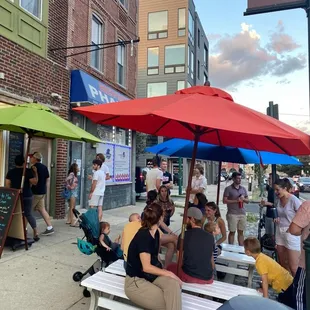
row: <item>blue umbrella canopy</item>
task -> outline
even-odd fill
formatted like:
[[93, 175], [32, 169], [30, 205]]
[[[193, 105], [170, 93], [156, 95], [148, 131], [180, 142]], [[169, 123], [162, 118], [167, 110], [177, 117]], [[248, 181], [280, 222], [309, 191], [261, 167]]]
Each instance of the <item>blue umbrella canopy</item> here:
[[[288, 155], [268, 152], [263, 151], [259, 152], [242, 148], [226, 147], [210, 144], [198, 142], [197, 159], [206, 160], [247, 164], [279, 164], [302, 165], [297, 158]], [[172, 157], [176, 157], [191, 158], [194, 145], [194, 141], [179, 139], [172, 139], [154, 146], [146, 148], [145, 151], [156, 154], [159, 154]]]

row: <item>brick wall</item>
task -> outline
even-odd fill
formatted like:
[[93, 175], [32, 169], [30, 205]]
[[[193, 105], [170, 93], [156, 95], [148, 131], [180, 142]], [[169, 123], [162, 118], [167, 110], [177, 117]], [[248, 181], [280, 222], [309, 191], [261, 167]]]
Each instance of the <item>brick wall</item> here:
[[[118, 0], [87, 0], [81, 1], [71, 1], [69, 5], [68, 46], [72, 46], [87, 45], [91, 43], [91, 28], [92, 14], [94, 13], [103, 24], [104, 32], [104, 43], [116, 42], [120, 38], [124, 40], [136, 39], [137, 27], [137, 0], [129, 0], [128, 10], [124, 9]], [[126, 87], [124, 88], [120, 86], [116, 83], [116, 76], [117, 50], [115, 47], [109, 48], [103, 50], [103, 69], [101, 73], [90, 66], [90, 53], [86, 53], [68, 58], [68, 67], [71, 69], [81, 69], [101, 80], [109, 84], [116, 89], [128, 96], [133, 98], [136, 94], [136, 87], [137, 49], [135, 45], [134, 50], [134, 54], [131, 58], [131, 49], [128, 45], [126, 49], [127, 54], [125, 67]], [[68, 54], [86, 51], [87, 47], [78, 49], [69, 50]]]
[[[5, 79], [0, 81], [0, 88], [10, 93], [28, 98], [39, 103], [49, 104], [59, 109], [59, 115], [67, 119], [69, 106], [69, 74], [66, 68], [45, 58], [43, 58], [0, 36], [0, 48], [1, 72], [5, 72]], [[57, 143], [56, 170], [56, 193], [55, 218], [63, 218], [65, 214], [64, 201], [60, 196], [67, 169], [67, 142], [59, 139]], [[62, 101], [55, 100], [49, 95], [54, 92], [62, 95]]]

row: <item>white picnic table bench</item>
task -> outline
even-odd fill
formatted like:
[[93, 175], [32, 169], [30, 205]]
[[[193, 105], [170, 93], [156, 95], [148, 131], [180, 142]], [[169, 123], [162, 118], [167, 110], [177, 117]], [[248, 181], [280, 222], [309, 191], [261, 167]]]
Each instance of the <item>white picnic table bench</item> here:
[[[213, 297], [225, 300], [229, 300], [233, 297], [240, 295], [252, 295], [261, 296], [256, 290], [235, 285], [223, 282], [218, 281], [214, 281], [213, 284], [192, 284], [183, 282], [182, 290], [185, 291], [201, 294], [206, 296]], [[118, 260], [113, 263], [106, 268], [105, 267], [105, 272], [125, 277], [126, 273], [123, 264], [124, 260]]]
[[[252, 284], [255, 261], [253, 258], [239, 252], [241, 248], [242, 248], [244, 252], [244, 248], [237, 245], [233, 245], [225, 244], [221, 253], [218, 257], [215, 265], [217, 271], [224, 272], [230, 274], [246, 277], [248, 280], [248, 287], [251, 288]], [[160, 259], [162, 260], [166, 259], [164, 254], [159, 254]], [[176, 255], [174, 255], [173, 260], [176, 261]], [[231, 266], [232, 263], [237, 266]], [[227, 251], [232, 250], [234, 251]]]
[[[124, 284], [125, 278], [121, 276], [116, 275], [105, 272], [100, 271], [92, 276], [82, 281], [81, 285], [87, 288], [91, 295], [90, 310], [97, 310], [98, 307], [114, 310], [125, 310], [142, 309], [132, 304], [131, 305], [126, 302], [129, 298], [125, 295], [124, 288]], [[184, 293], [182, 293], [182, 310], [213, 310], [218, 309], [221, 305], [221, 303], [195, 296]], [[115, 300], [115, 296], [118, 299], [123, 299], [121, 300]], [[102, 295], [104, 292], [108, 297]]]
[[221, 244], [222, 248], [223, 251], [232, 252], [236, 253], [245, 254], [245, 251], [243, 246], [235, 245], [234, 243], [233, 245], [231, 244], [223, 243]]
[[[216, 263], [216, 270], [219, 271], [231, 274], [247, 277], [248, 279], [248, 287], [250, 288], [252, 285], [253, 275], [255, 264], [255, 259], [247, 255], [238, 253], [230, 252], [222, 250], [221, 254], [218, 257]], [[229, 266], [232, 262], [233, 263], [237, 264], [237, 267]], [[219, 264], [222, 263], [227, 264], [227, 266], [225, 265]]]

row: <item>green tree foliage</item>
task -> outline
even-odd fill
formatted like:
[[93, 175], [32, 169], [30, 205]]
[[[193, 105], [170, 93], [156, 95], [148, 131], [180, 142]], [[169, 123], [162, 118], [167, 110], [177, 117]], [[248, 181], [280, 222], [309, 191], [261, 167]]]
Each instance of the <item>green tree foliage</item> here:
[[292, 165], [277, 165], [277, 171], [287, 174], [289, 177], [293, 177], [295, 175], [299, 175], [301, 174], [302, 166]]

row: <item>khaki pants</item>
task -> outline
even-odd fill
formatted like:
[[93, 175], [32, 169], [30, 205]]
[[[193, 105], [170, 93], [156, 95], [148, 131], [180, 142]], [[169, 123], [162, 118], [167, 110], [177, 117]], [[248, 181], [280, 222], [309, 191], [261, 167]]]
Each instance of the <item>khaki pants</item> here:
[[182, 310], [181, 293], [181, 289], [179, 283], [175, 280], [169, 277], [160, 276], [152, 283], [144, 279], [136, 277], [132, 278], [126, 275], [125, 284], [125, 293], [128, 298], [134, 303], [144, 309], [153, 310]]

